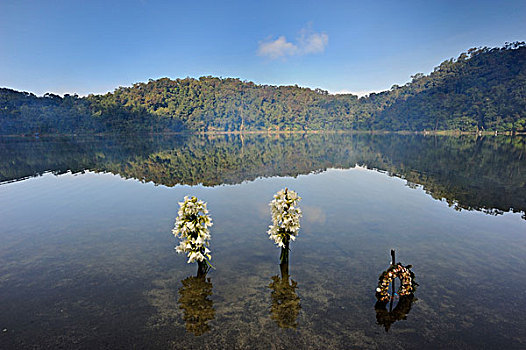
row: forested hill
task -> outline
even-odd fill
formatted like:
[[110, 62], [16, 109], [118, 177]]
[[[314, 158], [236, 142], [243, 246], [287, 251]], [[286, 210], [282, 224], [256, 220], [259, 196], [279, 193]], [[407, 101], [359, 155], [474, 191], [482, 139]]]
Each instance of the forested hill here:
[[526, 131], [526, 46], [523, 42], [508, 44], [502, 48], [493, 48], [471, 49], [457, 58], [444, 61], [427, 76], [420, 73], [413, 76], [411, 82], [401, 87], [395, 85], [388, 91], [369, 97], [366, 102], [374, 108], [374, 128], [400, 130], [459, 130], [470, 130], [477, 129]]
[[202, 77], [198, 79], [189, 78], [172, 80], [165, 78], [118, 88], [112, 93], [82, 97], [66, 95], [62, 97], [50, 93], [38, 98], [33, 94], [0, 88], [0, 134], [125, 132], [202, 131], [288, 130], [460, 130], [464, 131], [489, 130], [526, 132], [526, 44], [512, 43], [500, 48], [487, 48], [471, 49], [457, 58], [445, 61], [429, 75], [417, 74], [404, 86], [393, 86], [390, 90], [363, 98], [352, 95], [332, 95], [320, 89], [313, 90], [296, 86], [278, 86], [260, 85], [231, 78]]

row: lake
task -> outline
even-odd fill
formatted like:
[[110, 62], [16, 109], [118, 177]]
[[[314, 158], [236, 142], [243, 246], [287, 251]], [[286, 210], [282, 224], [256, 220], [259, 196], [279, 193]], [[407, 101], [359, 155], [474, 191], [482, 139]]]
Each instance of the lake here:
[[[285, 134], [281, 135], [135, 136], [20, 138], [0, 138], [0, 348], [130, 349], [135, 348], [216, 349], [320, 349], [375, 348], [404, 349], [438, 348], [457, 349], [481, 348], [526, 349], [526, 137], [501, 137], [346, 134]], [[213, 221], [211, 245], [213, 269], [203, 278], [195, 277], [197, 267], [173, 249], [179, 242], [171, 233], [180, 203], [187, 194], [206, 201]], [[269, 204], [276, 192], [286, 187], [298, 192], [303, 213], [299, 235], [291, 244], [289, 276], [280, 274], [279, 250], [266, 234], [271, 221]], [[413, 298], [378, 307], [375, 292], [380, 274], [390, 266], [390, 249], [396, 250], [396, 260], [411, 267], [418, 285]]]

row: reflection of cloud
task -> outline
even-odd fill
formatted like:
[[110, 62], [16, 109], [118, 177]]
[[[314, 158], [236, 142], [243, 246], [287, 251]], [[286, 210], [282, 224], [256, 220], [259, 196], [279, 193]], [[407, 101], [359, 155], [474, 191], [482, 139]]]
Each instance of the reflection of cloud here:
[[313, 206], [302, 206], [303, 216], [304, 220], [310, 223], [318, 223], [322, 224], [326, 222], [326, 215], [324, 211], [319, 207]]
[[313, 32], [309, 29], [303, 29], [299, 38], [296, 43], [288, 41], [285, 36], [279, 36], [277, 39], [260, 42], [257, 53], [261, 56], [265, 56], [271, 59], [276, 59], [281, 57], [319, 53], [324, 52], [326, 47], [328, 44], [328, 35], [325, 33], [317, 33]]
[[257, 212], [259, 217], [262, 218], [268, 218], [270, 215], [270, 209], [269, 204], [261, 202], [257, 207]]

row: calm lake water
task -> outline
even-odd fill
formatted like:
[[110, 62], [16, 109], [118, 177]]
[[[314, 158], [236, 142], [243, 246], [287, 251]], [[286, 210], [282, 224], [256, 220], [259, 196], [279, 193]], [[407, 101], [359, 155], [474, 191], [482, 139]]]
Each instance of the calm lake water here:
[[[436, 348], [458, 349], [479, 348], [526, 349], [526, 139], [518, 137], [444, 137], [405, 135], [298, 134], [275, 136], [201, 136], [17, 138], [0, 138], [0, 349], [73, 348], [279, 349], [374, 348], [407, 349]], [[195, 277], [197, 266], [174, 252], [177, 241], [171, 233], [179, 205], [185, 195], [194, 195], [207, 202], [213, 221], [211, 246], [214, 269], [203, 279]], [[271, 220], [268, 204], [274, 193], [285, 187], [298, 191], [304, 215], [298, 239], [290, 245], [290, 279], [281, 279], [278, 250], [266, 233]], [[375, 308], [375, 292], [380, 274], [390, 266], [390, 249], [396, 249], [397, 261], [412, 265], [418, 287], [411, 303]]]

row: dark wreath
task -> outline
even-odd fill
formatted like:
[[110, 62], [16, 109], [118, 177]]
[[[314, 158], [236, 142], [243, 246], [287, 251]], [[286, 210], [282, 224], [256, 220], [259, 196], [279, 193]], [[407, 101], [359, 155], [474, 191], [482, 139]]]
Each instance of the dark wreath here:
[[411, 265], [404, 266], [400, 263], [393, 264], [385, 271], [380, 276], [378, 286], [376, 290], [376, 297], [379, 302], [387, 303], [394, 297], [389, 292], [389, 287], [397, 277], [399, 278], [401, 283], [397, 293], [399, 297], [409, 296], [414, 294], [417, 284], [414, 280], [414, 273], [410, 269]]
[[[397, 321], [406, 319], [408, 313], [410, 312], [413, 302], [417, 300], [414, 296], [415, 290], [418, 285], [415, 281], [415, 276], [411, 269], [411, 265], [404, 266], [400, 263], [395, 263], [395, 251], [391, 250], [392, 262], [388, 269], [379, 276], [378, 286], [376, 290], [376, 294], [377, 302], [375, 307], [377, 323], [384, 326], [387, 332], [391, 325]], [[394, 290], [394, 282], [397, 277], [400, 281], [400, 286], [396, 292]], [[398, 298], [398, 302], [393, 310], [392, 306], [395, 298]], [[389, 286], [392, 286], [392, 294], [389, 293]], [[385, 308], [389, 302], [389, 309]]]

